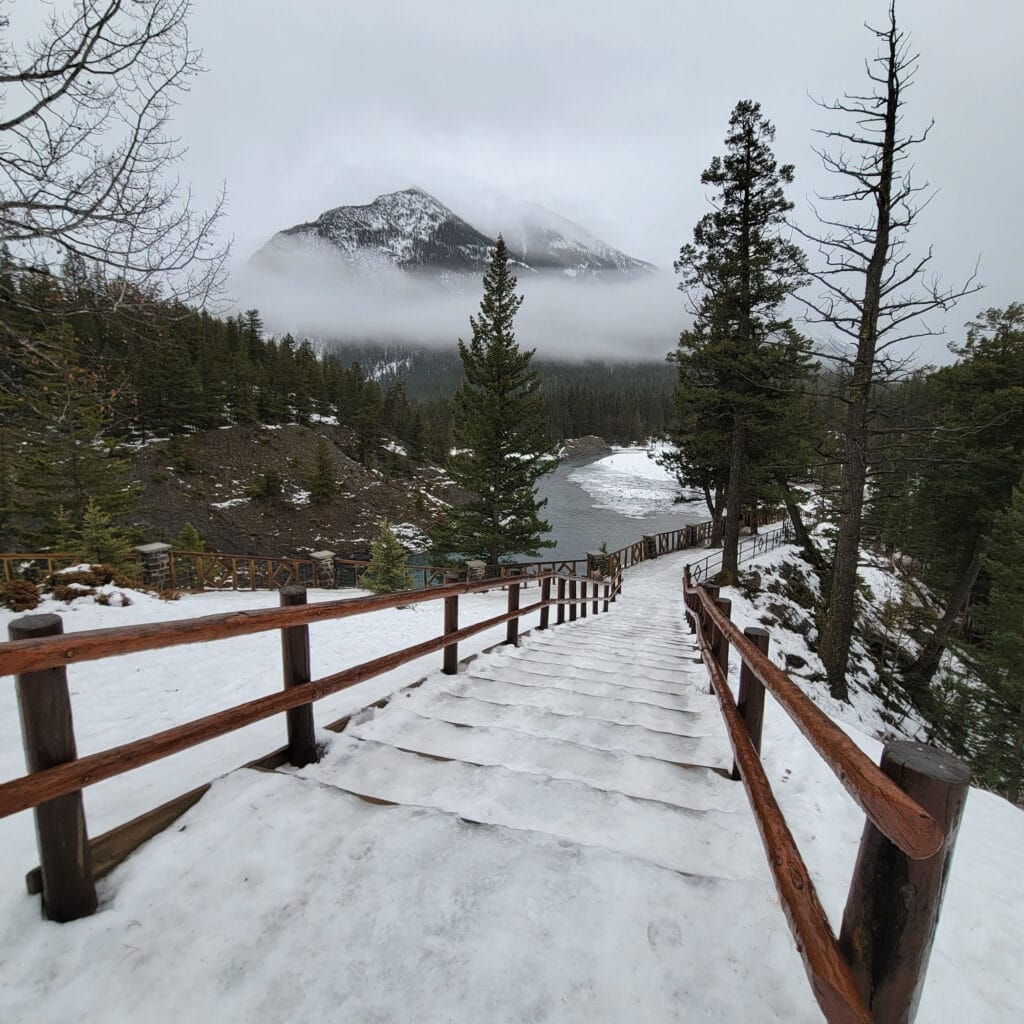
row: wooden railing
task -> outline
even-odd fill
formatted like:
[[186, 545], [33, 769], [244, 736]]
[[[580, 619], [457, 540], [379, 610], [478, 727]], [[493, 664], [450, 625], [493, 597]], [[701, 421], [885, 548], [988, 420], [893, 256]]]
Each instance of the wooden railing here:
[[8, 553], [0, 554], [0, 563], [3, 581], [8, 582], [19, 579], [36, 580], [54, 571], [82, 562], [81, 556], [73, 553], [54, 552], [30, 553]]
[[[696, 636], [734, 750], [733, 778], [743, 778], [780, 898], [816, 998], [829, 1024], [908, 1024], [913, 1018], [920, 994], [969, 779], [967, 766], [943, 752], [914, 743], [889, 744], [879, 768], [768, 658], [769, 636], [762, 628], [739, 630], [730, 620], [731, 602], [718, 596], [718, 588], [695, 585], [687, 565], [683, 585], [687, 620]], [[792, 834], [775, 799], [760, 757], [764, 693], [770, 692], [868, 817], [838, 941], [834, 935]], [[727, 683], [730, 648], [741, 657], [738, 701]]]
[[[62, 634], [62, 619], [55, 615], [28, 615], [9, 623], [10, 642], [0, 645], [0, 675], [15, 675], [29, 773], [0, 784], [0, 817], [35, 807], [45, 911], [54, 920], [70, 920], [92, 912], [96, 904], [94, 877], [81, 792], [84, 788], [278, 714], [287, 714], [288, 760], [300, 766], [318, 758], [313, 736], [313, 702], [434, 652], [443, 651], [442, 670], [453, 675], [457, 670], [459, 642], [505, 624], [505, 644], [517, 643], [520, 618], [538, 612], [538, 630], [550, 628], [550, 608], [556, 608], [556, 624], [608, 610], [621, 591], [621, 569], [602, 580], [551, 573], [539, 575], [540, 599], [521, 605], [522, 579], [451, 584], [428, 590], [306, 604], [306, 590], [297, 587], [281, 590], [281, 607], [213, 615], [198, 618]], [[281, 631], [284, 673], [284, 689], [129, 743], [81, 757], [77, 757], [66, 672], [68, 665], [119, 655], [255, 634], [271, 630]], [[315, 680], [310, 679], [308, 625], [429, 601], [443, 601], [443, 631], [422, 642]], [[496, 588], [508, 590], [507, 611], [480, 622], [459, 628], [459, 597]]]

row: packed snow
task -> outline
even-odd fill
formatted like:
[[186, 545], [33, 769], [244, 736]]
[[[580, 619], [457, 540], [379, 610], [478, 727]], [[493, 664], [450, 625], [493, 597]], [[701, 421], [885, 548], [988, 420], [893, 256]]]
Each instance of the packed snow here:
[[[321, 733], [326, 751], [318, 765], [272, 774], [242, 770], [223, 776], [198, 805], [99, 884], [100, 911], [66, 926], [46, 922], [18, 882], [35, 860], [30, 814], [0, 820], [0, 965], [0, 1017], [4, 1022], [254, 1020], [641, 1022], [818, 1021], [820, 1017], [774, 891], [740, 784], [676, 762], [729, 765], [723, 730], [679, 615], [683, 554], [633, 567], [611, 613], [524, 637], [522, 644], [478, 657], [454, 678], [435, 672], [436, 656], [318, 704], [320, 724], [392, 693], [388, 705], [359, 712], [342, 734]], [[1024, 813], [988, 793], [971, 791], [918, 1019], [919, 1024], [958, 1021], [1000, 1024], [1024, 1019], [1016, 958]], [[279, 684], [279, 637], [268, 634], [69, 667], [80, 751], [89, 752], [276, 688]], [[782, 711], [768, 699], [763, 747], [767, 771], [834, 927], [841, 914], [864, 817]], [[92, 834], [281, 744], [283, 724], [273, 720], [85, 791]], [[332, 671], [438, 633], [440, 608], [432, 603], [310, 627], [314, 674]], [[39, 609], [62, 613], [68, 630], [267, 606], [269, 595], [218, 593], [166, 603], [139, 593], [126, 609], [81, 602]], [[16, 710], [10, 685], [0, 701], [0, 774], [9, 779], [22, 771]], [[462, 623], [499, 613], [506, 596], [498, 591], [461, 601]], [[851, 725], [843, 727], [876, 760], [881, 744]], [[796, 634], [773, 646], [774, 658], [805, 651]], [[498, 630], [463, 645], [462, 655], [500, 640]], [[734, 617], [743, 624], [755, 605], [735, 601]], [[393, 801], [397, 807], [366, 803], [353, 793]], [[860, 726], [875, 729], [880, 722], [864, 711]], [[803, 683], [821, 704], [822, 686]], [[429, 671], [424, 685], [401, 690]]]

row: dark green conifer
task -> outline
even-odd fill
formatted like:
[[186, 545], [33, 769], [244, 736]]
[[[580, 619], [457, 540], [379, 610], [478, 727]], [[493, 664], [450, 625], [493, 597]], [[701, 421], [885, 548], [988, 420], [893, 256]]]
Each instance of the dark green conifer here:
[[321, 504], [330, 501], [335, 495], [338, 489], [334, 459], [331, 452], [330, 446], [324, 437], [320, 436], [318, 440], [313, 470], [309, 485], [310, 499], [315, 504]]
[[391, 528], [388, 520], [382, 520], [378, 526], [378, 532], [372, 547], [370, 565], [361, 579], [362, 585], [376, 593], [392, 593], [413, 589], [413, 580], [407, 568], [407, 554]]
[[513, 321], [523, 299], [516, 294], [516, 279], [510, 270], [505, 242], [500, 236], [483, 280], [484, 292], [478, 315], [470, 318], [472, 337], [469, 344], [459, 341], [464, 380], [453, 401], [455, 451], [449, 458], [449, 472], [455, 483], [473, 496], [468, 501], [455, 507], [435, 535], [434, 546], [441, 553], [485, 560], [490, 566], [511, 555], [535, 557], [554, 544], [542, 538], [551, 526], [538, 515], [546, 500], [537, 499], [537, 481], [555, 467], [537, 371], [529, 366], [533, 351], [521, 351], [515, 340]]

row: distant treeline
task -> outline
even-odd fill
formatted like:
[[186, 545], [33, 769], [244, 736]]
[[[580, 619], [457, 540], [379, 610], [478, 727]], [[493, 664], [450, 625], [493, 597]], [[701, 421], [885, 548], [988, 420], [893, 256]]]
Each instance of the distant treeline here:
[[[677, 372], [667, 363], [628, 362], [618, 363], [552, 361], [535, 358], [533, 364], [539, 371], [550, 429], [558, 440], [595, 433], [611, 442], [626, 443], [665, 433], [672, 415]], [[456, 348], [438, 350], [399, 344], [385, 345], [368, 342], [328, 342], [326, 348], [347, 364], [358, 363], [384, 387], [401, 381], [409, 398], [435, 407], [450, 397], [461, 383], [462, 368]], [[675, 339], [667, 340], [667, 351]]]

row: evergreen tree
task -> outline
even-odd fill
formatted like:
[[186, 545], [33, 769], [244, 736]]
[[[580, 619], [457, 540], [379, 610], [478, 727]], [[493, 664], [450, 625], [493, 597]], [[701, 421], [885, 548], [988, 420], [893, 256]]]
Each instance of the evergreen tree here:
[[77, 548], [90, 563], [109, 565], [122, 570], [137, 568], [132, 557], [132, 534], [114, 525], [110, 517], [97, 502], [90, 498], [87, 503], [79, 532]]
[[318, 440], [313, 470], [309, 485], [310, 497], [313, 504], [321, 504], [329, 501], [336, 495], [338, 488], [334, 460], [328, 443], [324, 437], [320, 436]]
[[538, 556], [541, 550], [554, 545], [542, 539], [551, 526], [538, 515], [545, 502], [536, 498], [537, 481], [554, 468], [538, 375], [529, 365], [533, 352], [518, 349], [512, 321], [523, 300], [515, 294], [516, 279], [509, 269], [506, 243], [500, 236], [483, 280], [484, 293], [477, 316], [469, 318], [473, 334], [470, 343], [458, 342], [464, 375], [463, 383], [453, 400], [455, 454], [449, 458], [449, 472], [455, 483], [473, 496], [453, 509], [434, 537], [434, 548], [443, 554], [458, 553], [467, 558], [479, 558], [494, 566], [506, 555]]
[[176, 551], [201, 552], [205, 550], [206, 543], [194, 525], [190, 522], [186, 522], [171, 543]]
[[728, 460], [726, 515], [723, 537], [723, 573], [736, 572], [740, 520], [757, 467], [751, 464], [759, 445], [755, 434], [770, 431], [778, 409], [790, 400], [794, 382], [807, 373], [809, 347], [779, 311], [787, 297], [803, 280], [806, 263], [802, 250], [782, 237], [786, 214], [794, 205], [785, 198], [783, 186], [793, 181], [793, 165], [778, 165], [770, 148], [776, 132], [755, 101], [740, 101], [731, 114], [725, 157], [715, 157], [700, 179], [715, 188], [713, 207], [695, 226], [693, 243], [682, 247], [676, 269], [684, 276], [679, 286], [688, 296], [695, 321], [692, 329], [683, 333], [675, 359], [679, 366], [680, 406], [697, 409], [708, 421], [697, 429], [704, 433], [713, 430]]
[[975, 616], [985, 639], [972, 655], [983, 686], [977, 700], [977, 727], [980, 737], [976, 768], [983, 782], [1004, 793], [1009, 800], [1018, 804], [1024, 794], [1024, 628], [1024, 488], [1023, 484], [1014, 491], [1008, 508], [997, 516], [983, 563], [991, 582], [987, 604]]
[[391, 528], [387, 520], [382, 520], [378, 526], [378, 532], [372, 546], [370, 566], [360, 580], [364, 586], [377, 594], [398, 592], [413, 589], [413, 580], [407, 568], [407, 554]]

